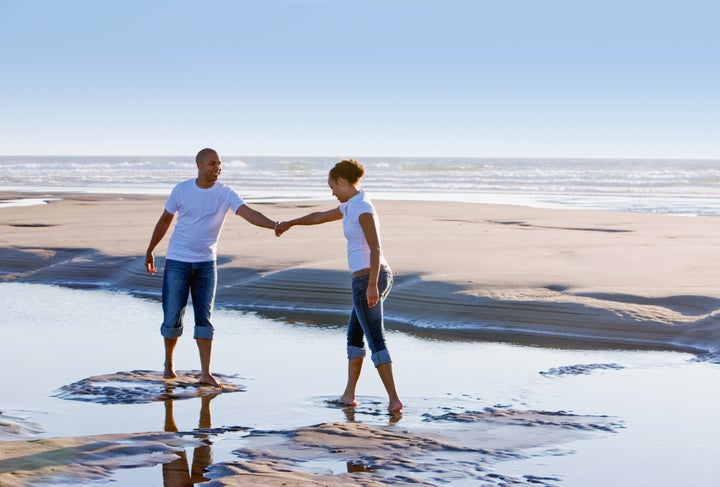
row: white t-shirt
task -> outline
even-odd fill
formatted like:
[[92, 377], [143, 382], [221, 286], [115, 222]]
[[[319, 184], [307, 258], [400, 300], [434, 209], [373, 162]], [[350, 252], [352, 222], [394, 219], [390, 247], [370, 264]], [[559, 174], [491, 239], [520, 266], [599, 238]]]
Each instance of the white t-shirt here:
[[180, 183], [175, 186], [165, 204], [165, 210], [170, 213], [178, 215], [177, 222], [168, 246], [167, 258], [185, 262], [202, 262], [216, 260], [217, 243], [228, 211], [236, 212], [245, 202], [233, 189], [217, 181], [211, 188], [203, 189], [197, 186], [193, 178]]
[[[351, 272], [355, 272], [363, 269], [370, 268], [370, 249], [359, 221], [359, 215], [366, 213], [372, 214], [375, 224], [379, 241], [380, 243], [380, 228], [376, 211], [371, 201], [364, 191], [361, 191], [346, 202], [339, 205], [339, 209], [343, 215], [343, 226], [344, 234], [347, 240], [347, 255], [349, 267]], [[381, 246], [380, 265], [388, 265], [382, 251], [382, 244]]]

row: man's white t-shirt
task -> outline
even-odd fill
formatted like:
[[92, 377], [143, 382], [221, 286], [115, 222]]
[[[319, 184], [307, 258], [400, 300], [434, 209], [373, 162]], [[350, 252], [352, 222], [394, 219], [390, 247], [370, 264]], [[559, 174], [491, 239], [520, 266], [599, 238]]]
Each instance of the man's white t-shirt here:
[[[343, 226], [344, 234], [347, 240], [347, 255], [349, 267], [351, 272], [355, 272], [363, 269], [370, 268], [370, 249], [359, 221], [360, 214], [367, 213], [372, 214], [377, 230], [378, 240], [380, 243], [380, 229], [376, 211], [371, 201], [364, 191], [360, 191], [359, 193], [351, 198], [346, 202], [339, 205], [339, 209], [343, 215]], [[382, 252], [382, 246], [381, 246], [380, 264], [386, 266], [387, 263]]]
[[169, 243], [167, 254], [166, 258], [186, 262], [202, 262], [216, 260], [218, 239], [228, 211], [236, 212], [239, 207], [245, 204], [244, 200], [230, 187], [217, 181], [211, 188], [205, 189], [198, 187], [194, 179], [189, 179], [176, 185], [165, 203], [165, 210], [169, 213], [173, 214], [177, 213], [177, 222]]

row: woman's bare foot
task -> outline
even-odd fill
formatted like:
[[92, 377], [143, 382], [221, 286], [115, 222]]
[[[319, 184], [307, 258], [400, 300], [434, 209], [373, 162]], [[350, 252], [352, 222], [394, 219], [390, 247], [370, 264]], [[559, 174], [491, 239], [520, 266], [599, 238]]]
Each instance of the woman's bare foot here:
[[328, 403], [340, 406], [351, 407], [357, 406], [359, 403], [353, 398], [347, 398], [344, 396], [339, 397], [339, 398], [326, 401], [328, 402]]
[[402, 411], [403, 406], [402, 402], [399, 400], [394, 400], [396, 401], [391, 401], [388, 406], [388, 411], [392, 414], [401, 414], [401, 409]]
[[206, 374], [202, 374], [199, 378], [199, 383], [214, 386], [212, 387], [222, 388], [222, 383], [215, 378], [212, 374], [208, 373]]
[[166, 379], [172, 379], [177, 377], [177, 375], [174, 370], [173, 366], [171, 364], [169, 365], [166, 363], [164, 366], [164, 370], [163, 377]]

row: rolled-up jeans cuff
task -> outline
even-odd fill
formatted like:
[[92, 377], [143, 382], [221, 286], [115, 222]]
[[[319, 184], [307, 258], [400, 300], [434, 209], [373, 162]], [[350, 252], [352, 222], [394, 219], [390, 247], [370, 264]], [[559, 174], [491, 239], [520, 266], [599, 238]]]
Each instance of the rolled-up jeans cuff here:
[[183, 331], [183, 326], [175, 327], [161, 327], [161, 334], [163, 338], [172, 339], [178, 338], [182, 335]]
[[366, 353], [365, 349], [360, 347], [352, 346], [348, 345], [350, 346], [347, 346], [347, 354], [348, 360], [356, 359], [365, 357]]
[[376, 368], [377, 367], [383, 364], [391, 362], [391, 358], [389, 353], [387, 349], [385, 349], [374, 353], [370, 356]]
[[201, 327], [195, 327], [194, 332], [194, 339], [207, 339], [212, 340], [214, 337], [214, 328], [207, 326], [203, 326]]

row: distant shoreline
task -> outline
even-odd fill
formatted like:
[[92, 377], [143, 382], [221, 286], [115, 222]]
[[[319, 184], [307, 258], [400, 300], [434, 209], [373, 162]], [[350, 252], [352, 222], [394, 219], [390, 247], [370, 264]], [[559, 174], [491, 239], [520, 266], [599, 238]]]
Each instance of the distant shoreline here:
[[[654, 214], [693, 215], [720, 215], [720, 170], [715, 159], [508, 158], [474, 157], [360, 157], [368, 172], [362, 183], [375, 199], [502, 204], [558, 209], [587, 209]], [[196, 169], [192, 155], [179, 156], [0, 156], [0, 174], [6, 175], [0, 182], [0, 192], [65, 193], [88, 194], [92, 193], [167, 196], [177, 181], [191, 177]], [[337, 159], [332, 157], [290, 156], [235, 156], [224, 154], [222, 182], [235, 188], [248, 201], [257, 203], [333, 199], [326, 185], [327, 171]]]

